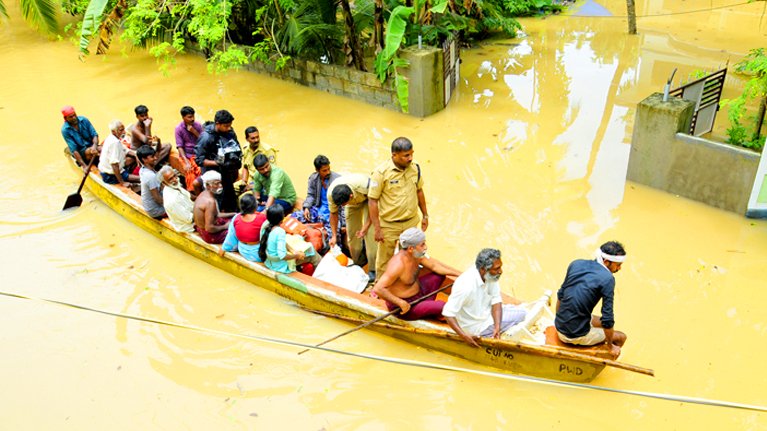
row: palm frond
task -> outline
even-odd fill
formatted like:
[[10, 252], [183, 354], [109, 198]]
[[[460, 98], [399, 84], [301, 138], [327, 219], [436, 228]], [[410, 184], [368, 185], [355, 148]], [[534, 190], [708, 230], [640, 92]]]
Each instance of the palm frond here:
[[6, 17], [7, 18], [8, 16], [7, 11], [5, 7], [4, 2], [1, 0], [0, 1], [0, 15], [2, 15]]
[[21, 11], [23, 18], [34, 26], [50, 33], [55, 33], [58, 31], [57, 14], [57, 3], [53, 0], [20, 0]]

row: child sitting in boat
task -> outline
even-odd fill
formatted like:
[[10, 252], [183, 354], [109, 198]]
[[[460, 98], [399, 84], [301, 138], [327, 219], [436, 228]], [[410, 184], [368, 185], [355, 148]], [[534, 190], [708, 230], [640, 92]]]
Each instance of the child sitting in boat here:
[[280, 225], [285, 217], [283, 207], [276, 204], [269, 207], [266, 212], [267, 222], [262, 225], [260, 239], [259, 256], [268, 268], [278, 272], [287, 273], [294, 271], [296, 267], [302, 266], [301, 272], [311, 275], [319, 260], [319, 256], [311, 247], [305, 252], [301, 251], [289, 252], [287, 247], [286, 240], [287, 236], [286, 232]]
[[226, 237], [222, 246], [223, 250], [228, 252], [237, 251], [245, 258], [251, 261], [262, 262], [262, 260], [259, 256], [260, 238], [262, 227], [267, 218], [263, 213], [256, 213], [258, 205], [256, 198], [251, 194], [245, 194], [240, 199], [240, 206], [241, 212], [234, 217], [229, 225]]

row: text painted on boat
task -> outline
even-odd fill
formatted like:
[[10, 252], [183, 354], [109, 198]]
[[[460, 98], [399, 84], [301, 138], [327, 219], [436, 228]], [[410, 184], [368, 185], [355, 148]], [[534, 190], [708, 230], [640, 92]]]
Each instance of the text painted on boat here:
[[514, 358], [513, 354], [511, 352], [503, 351], [499, 349], [490, 347], [486, 347], [486, 353], [495, 357], [502, 358], [510, 360], [513, 360]]
[[562, 362], [559, 366], [559, 372], [565, 374], [579, 375], [583, 374], [583, 370], [579, 367], [572, 367]]

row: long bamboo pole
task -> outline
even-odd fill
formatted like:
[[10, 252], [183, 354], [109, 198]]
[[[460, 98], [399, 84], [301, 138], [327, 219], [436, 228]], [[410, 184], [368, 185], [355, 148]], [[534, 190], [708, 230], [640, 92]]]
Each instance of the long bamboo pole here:
[[[351, 329], [315, 345], [314, 347], [318, 347], [348, 334], [359, 330], [376, 323], [400, 311], [400, 307], [396, 307], [395, 309], [372, 320], [363, 323]], [[411, 307], [416, 304], [445, 290], [451, 287], [453, 283], [447, 285], [409, 303]], [[305, 349], [297, 353], [300, 355], [312, 349]], [[331, 315], [333, 313], [327, 313]]]

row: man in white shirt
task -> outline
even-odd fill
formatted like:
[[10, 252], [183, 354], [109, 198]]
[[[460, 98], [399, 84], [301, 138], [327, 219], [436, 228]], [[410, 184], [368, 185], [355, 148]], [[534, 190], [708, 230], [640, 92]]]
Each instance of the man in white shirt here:
[[177, 173], [169, 165], [165, 165], [157, 174], [164, 186], [162, 191], [164, 206], [166, 212], [169, 218], [170, 223], [176, 231], [190, 233], [194, 232], [193, 210], [194, 206], [188, 191], [181, 186]]
[[[523, 308], [510, 304], [503, 304], [498, 281], [502, 273], [502, 265], [500, 250], [487, 248], [480, 251], [475, 261], [475, 265], [459, 276], [454, 283], [452, 291], [442, 312], [450, 327], [469, 344], [475, 347], [479, 347], [478, 341], [480, 337], [490, 337], [497, 338], [512, 326], [524, 320], [526, 312]], [[514, 303], [518, 305], [520, 301], [513, 299]]]
[[126, 182], [139, 182], [139, 177], [135, 175], [131, 175], [125, 168], [125, 160], [130, 151], [125, 147], [121, 141], [125, 135], [125, 128], [122, 122], [118, 120], [113, 120], [109, 125], [110, 133], [106, 138], [103, 145], [99, 162], [98, 167], [104, 182], [108, 184], [119, 184], [124, 186]]

